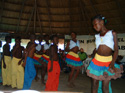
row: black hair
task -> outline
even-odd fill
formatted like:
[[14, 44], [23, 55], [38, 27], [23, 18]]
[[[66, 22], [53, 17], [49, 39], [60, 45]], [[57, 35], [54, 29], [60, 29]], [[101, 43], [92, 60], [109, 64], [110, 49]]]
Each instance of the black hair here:
[[71, 32], [70, 35], [73, 33], [76, 35], [78, 34], [75, 32]]
[[5, 39], [5, 41], [10, 40], [11, 40], [11, 36], [6, 36]]
[[51, 36], [50, 39], [53, 40], [54, 40], [55, 37], [59, 37], [55, 34]]
[[95, 19], [103, 20], [104, 21], [104, 25], [108, 24], [107, 23], [107, 19], [103, 16], [99, 14], [97, 15], [92, 18], [91, 19], [92, 23]]
[[21, 41], [21, 37], [19, 36], [14, 39], [17, 40]]

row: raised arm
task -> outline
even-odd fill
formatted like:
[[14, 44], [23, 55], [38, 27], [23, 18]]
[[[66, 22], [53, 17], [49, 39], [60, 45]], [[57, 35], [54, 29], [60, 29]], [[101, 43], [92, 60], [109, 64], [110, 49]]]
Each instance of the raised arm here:
[[68, 40], [67, 45], [65, 49], [66, 52], [69, 52], [70, 51], [69, 47], [70, 43]]

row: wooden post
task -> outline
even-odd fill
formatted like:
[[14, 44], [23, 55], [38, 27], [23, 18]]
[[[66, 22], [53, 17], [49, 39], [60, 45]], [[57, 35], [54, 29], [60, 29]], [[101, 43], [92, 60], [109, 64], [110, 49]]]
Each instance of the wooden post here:
[[38, 19], [39, 22], [40, 30], [41, 36], [43, 32], [41, 25], [40, 17], [39, 14], [38, 9], [36, 4], [37, 12], [36, 10]]
[[35, 5], [34, 14], [34, 35], [36, 31], [36, 0], [35, 0], [34, 7]]
[[3, 9], [5, 5], [4, 4], [4, 0], [0, 1], [3, 2], [1, 4], [1, 8], [0, 19], [0, 25], [2, 20]]
[[18, 21], [17, 25], [16, 34], [18, 32], [20, 23], [21, 18], [24, 6], [26, 0], [23, 0], [21, 10], [20, 12]]
[[69, 10], [70, 22], [70, 34], [72, 31], [72, 22], [71, 9], [71, 0], [69, 0], [68, 4], [69, 2]]
[[85, 25], [88, 31], [86, 31], [89, 35], [90, 33], [90, 32], [88, 28], [88, 26], [89, 26], [87, 22], [87, 18], [84, 7], [82, 6], [84, 5], [82, 1], [83, 0], [79, 0], [80, 9], [83, 19], [84, 22], [85, 20], [86, 24]]
[[51, 17], [50, 10], [50, 6], [48, 0], [46, 0], [48, 12], [49, 20], [49, 25], [51, 33], [52, 35], [53, 33], [51, 25]]
[[28, 23], [26, 28], [26, 32], [25, 33], [29, 32], [28, 31], [29, 26], [31, 21], [31, 17], [32, 18], [35, 7], [35, 5], [32, 10], [31, 15], [30, 15]]

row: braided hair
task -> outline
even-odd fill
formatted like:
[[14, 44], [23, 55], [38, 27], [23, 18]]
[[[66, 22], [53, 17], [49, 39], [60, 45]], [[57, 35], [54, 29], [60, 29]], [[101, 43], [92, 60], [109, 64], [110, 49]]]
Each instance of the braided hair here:
[[91, 19], [92, 23], [95, 19], [103, 20], [104, 21], [104, 25], [108, 24], [107, 23], [107, 19], [103, 16], [99, 14], [95, 16]]

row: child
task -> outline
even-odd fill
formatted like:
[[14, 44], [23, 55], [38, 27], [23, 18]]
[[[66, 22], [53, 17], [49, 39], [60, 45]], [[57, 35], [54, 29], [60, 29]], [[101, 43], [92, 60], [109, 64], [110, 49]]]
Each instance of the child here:
[[[112, 92], [109, 87], [110, 85], [110, 80], [112, 79], [116, 79], [121, 77], [121, 73], [123, 72], [122, 69], [122, 67], [116, 64], [115, 65], [116, 58], [117, 60], [118, 51], [117, 36], [116, 32], [112, 31], [113, 30], [108, 30], [105, 25], [106, 24], [105, 17], [102, 16], [102, 15], [98, 15], [92, 18], [92, 22], [94, 29], [98, 32], [100, 33], [96, 35], [95, 34], [96, 52], [95, 56], [89, 65], [86, 72], [87, 72], [87, 75], [92, 78], [93, 82], [92, 83], [92, 93], [97, 93], [97, 90], [98, 92], [99, 93], [110, 93]], [[99, 89], [100, 87], [101, 89], [100, 84], [102, 84], [102, 92], [99, 91], [98, 88], [99, 85]], [[100, 82], [101, 81], [103, 82]]]
[[[35, 35], [31, 35], [30, 40], [30, 41], [27, 46], [26, 48], [25, 59], [23, 64], [22, 64], [25, 68], [24, 81], [23, 89], [29, 89], [31, 86], [32, 81], [35, 77], [36, 75], [36, 71], [34, 66], [34, 62], [33, 58], [35, 51], [36, 44], [35, 43]], [[37, 62], [36, 63], [37, 65]]]
[[16, 37], [15, 39], [15, 43], [16, 41], [14, 48], [13, 46], [12, 55], [13, 55], [12, 62], [12, 86], [11, 84], [12, 88], [16, 88], [17, 86], [18, 89], [22, 89], [23, 88], [24, 78], [24, 68], [22, 66], [22, 61], [24, 57], [23, 58], [24, 46], [23, 48], [20, 44], [21, 42], [21, 38], [20, 37]]
[[52, 37], [53, 45], [52, 44], [50, 48], [50, 52], [49, 56], [50, 54], [50, 59], [48, 63], [48, 69], [47, 67], [48, 75], [48, 79], [47, 79], [45, 91], [57, 91], [58, 89], [59, 81], [60, 71], [59, 60], [57, 52], [58, 50], [57, 46], [58, 42], [58, 38], [57, 35], [53, 35]]
[[6, 43], [3, 47], [3, 52], [2, 65], [2, 75], [3, 83], [4, 87], [6, 85], [9, 85], [7, 86], [11, 85], [11, 56], [10, 47], [9, 43], [11, 43], [11, 37], [10, 36], [6, 36], [5, 39]]
[[[72, 32], [71, 35], [72, 40], [71, 40], [68, 42], [65, 50], [68, 52], [69, 52], [66, 56], [66, 62], [69, 67], [71, 67], [71, 71], [68, 79], [68, 86], [70, 87], [74, 87], [75, 86], [74, 82], [78, 75], [80, 70], [83, 66], [83, 64], [78, 54], [77, 54], [79, 50], [79, 42], [76, 38], [76, 33]], [[73, 75], [75, 71], [76, 69], [76, 73], [74, 78], [73, 80]]]
[[37, 39], [39, 40], [39, 44], [37, 45], [35, 49], [37, 50], [35, 51], [33, 59], [34, 59], [34, 63], [38, 63], [38, 64], [35, 65], [36, 71], [36, 75], [35, 80], [38, 81], [39, 80], [38, 73], [38, 69], [41, 68], [41, 64], [37, 62], [35, 61], [38, 61], [41, 57], [43, 52], [42, 49], [42, 44], [41, 46], [42, 38], [40, 37]]
[[46, 72], [47, 66], [49, 59], [49, 51], [50, 53], [49, 49], [51, 44], [49, 42], [49, 35], [45, 35], [44, 39], [45, 37], [45, 42], [46, 42], [43, 46], [43, 54], [41, 58], [42, 62], [43, 62], [42, 69], [42, 75], [41, 73], [42, 80], [41, 78], [42, 84], [46, 85], [45, 84], [44, 79]]

